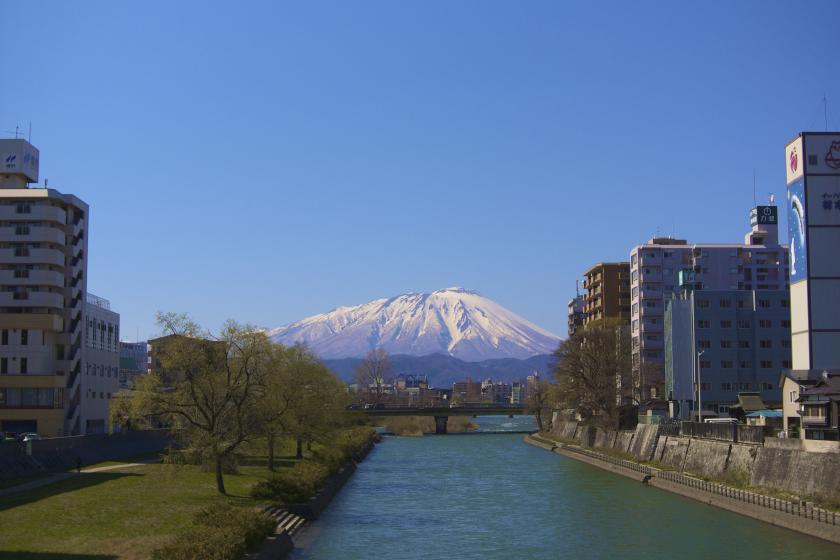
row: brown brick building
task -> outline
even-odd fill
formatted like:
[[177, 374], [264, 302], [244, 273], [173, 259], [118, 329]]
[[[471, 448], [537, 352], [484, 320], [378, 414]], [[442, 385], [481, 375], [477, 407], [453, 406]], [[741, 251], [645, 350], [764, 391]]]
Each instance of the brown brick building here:
[[619, 262], [617, 263], [598, 263], [585, 272], [584, 286], [586, 290], [584, 311], [585, 315], [584, 326], [594, 321], [611, 318], [619, 318], [622, 322], [629, 323], [631, 310], [630, 271], [630, 262]]

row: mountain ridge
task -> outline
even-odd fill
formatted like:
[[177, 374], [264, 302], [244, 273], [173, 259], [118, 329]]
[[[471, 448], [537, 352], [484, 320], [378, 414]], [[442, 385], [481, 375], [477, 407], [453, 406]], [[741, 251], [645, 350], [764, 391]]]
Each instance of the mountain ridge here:
[[441, 353], [469, 362], [501, 358], [525, 359], [535, 355], [551, 353], [560, 341], [558, 336], [528, 321], [475, 291], [458, 286], [429, 293], [412, 292], [387, 298], [380, 298], [361, 305], [340, 307], [267, 331], [273, 341], [288, 345], [303, 343], [322, 359], [362, 357], [373, 348], [381, 348], [390, 353], [423, 356]]

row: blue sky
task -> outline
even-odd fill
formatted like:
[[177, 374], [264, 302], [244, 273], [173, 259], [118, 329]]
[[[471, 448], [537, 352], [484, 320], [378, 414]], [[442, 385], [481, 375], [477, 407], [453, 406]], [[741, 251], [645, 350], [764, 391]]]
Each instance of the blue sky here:
[[457, 284], [474, 289], [558, 334], [565, 334], [565, 306], [582, 271], [599, 260], [627, 260], [630, 248], [658, 232], [699, 242], [732, 242], [743, 239], [753, 198], [753, 169], [760, 199], [784, 193], [784, 144], [800, 130], [824, 130], [823, 95], [828, 96], [829, 128], [840, 129], [840, 4], [836, 2], [449, 2], [53, 2], [0, 0], [0, 50], [4, 61], [0, 91], [0, 135], [32, 123], [34, 144], [41, 150], [41, 174], [53, 188], [78, 195], [91, 205], [89, 290], [108, 299], [121, 314], [124, 339], [155, 335], [155, 310], [187, 311], [210, 328], [230, 317], [263, 326], [275, 326], [334, 308], [410, 291], [430, 291]]

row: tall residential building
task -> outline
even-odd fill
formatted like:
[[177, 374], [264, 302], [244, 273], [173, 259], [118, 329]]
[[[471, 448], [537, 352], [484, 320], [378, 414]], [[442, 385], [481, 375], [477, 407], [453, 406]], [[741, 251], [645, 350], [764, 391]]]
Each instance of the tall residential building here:
[[120, 354], [119, 331], [119, 315], [110, 309], [110, 302], [103, 298], [87, 293], [85, 309], [86, 314], [83, 356], [84, 362], [84, 375], [81, 381], [82, 402], [80, 424], [84, 434], [109, 433], [109, 405], [113, 397], [119, 390], [119, 366]]
[[88, 205], [75, 196], [44, 188], [30, 188], [30, 184], [38, 182], [39, 151], [23, 139], [1, 139], [0, 144], [0, 336], [0, 431], [35, 432], [49, 436], [84, 433], [83, 409], [87, 401], [82, 381], [86, 358], [84, 332], [86, 320]]
[[585, 272], [584, 287], [586, 291], [584, 312], [585, 312], [584, 324], [587, 325], [594, 321], [611, 318], [615, 318], [625, 322], [630, 320], [630, 265], [626, 262], [618, 263], [598, 263]]
[[664, 385], [664, 319], [666, 303], [684, 289], [699, 290], [786, 290], [788, 286], [788, 248], [778, 242], [777, 206], [758, 206], [751, 211], [751, 230], [747, 233], [743, 244], [688, 244], [686, 240], [666, 238], [655, 238], [632, 249], [630, 265], [631, 287], [631, 338], [634, 393], [638, 401], [651, 397], [661, 397], [654, 388]]
[[793, 366], [795, 370], [840, 369], [840, 259], [837, 254], [840, 243], [840, 132], [802, 132], [786, 146], [787, 207], [789, 234], [791, 242], [791, 281]]
[[[727, 416], [732, 405], [736, 404], [739, 393], [759, 393], [764, 403], [780, 406], [779, 370], [791, 367], [790, 310], [789, 292], [785, 290], [701, 290], [687, 292], [668, 301], [664, 320], [665, 392], [671, 406], [671, 416], [686, 419], [698, 413], [697, 399], [701, 399], [704, 415]], [[700, 395], [696, 392], [699, 371]]]
[[579, 295], [568, 301], [568, 336], [571, 337], [577, 330], [583, 326], [585, 318], [585, 301], [583, 296]]

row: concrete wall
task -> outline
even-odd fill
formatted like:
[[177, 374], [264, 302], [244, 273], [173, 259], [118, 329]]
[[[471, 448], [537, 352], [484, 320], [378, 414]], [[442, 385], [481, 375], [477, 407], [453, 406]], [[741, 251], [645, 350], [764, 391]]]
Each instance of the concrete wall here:
[[762, 447], [758, 449], [752, 472], [751, 483], [756, 486], [765, 486], [789, 491], [807, 496], [837, 497], [840, 492], [840, 453], [812, 453], [805, 451], [768, 447]]
[[620, 431], [617, 436], [614, 444], [613, 448], [626, 453], [631, 453], [632, 446], [635, 435], [635, 433], [631, 431]]
[[658, 425], [649, 425], [639, 424], [636, 428], [631, 447], [631, 453], [640, 460], [647, 461], [651, 460], [655, 451], [656, 447], [659, 429]]
[[722, 478], [727, 465], [731, 443], [697, 439], [691, 439], [686, 455], [683, 470], [691, 473], [716, 478]]
[[594, 446], [604, 448], [612, 448], [615, 441], [617, 435], [617, 431], [608, 430], [604, 430], [598, 427], [595, 432]]
[[683, 469], [690, 442], [688, 438], [671, 436], [663, 439], [665, 439], [664, 447], [659, 461], [664, 464], [670, 465], [679, 470]]

